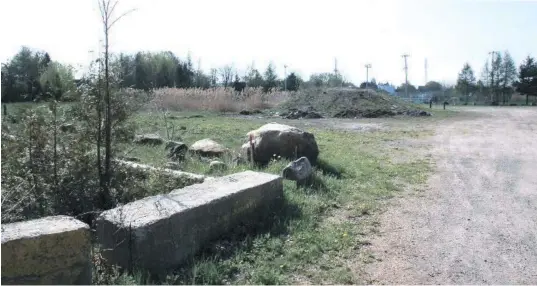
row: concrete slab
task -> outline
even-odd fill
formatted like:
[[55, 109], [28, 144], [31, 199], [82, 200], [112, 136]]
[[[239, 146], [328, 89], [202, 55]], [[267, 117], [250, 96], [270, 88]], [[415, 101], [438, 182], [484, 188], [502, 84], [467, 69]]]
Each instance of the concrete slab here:
[[218, 178], [213, 178], [202, 183], [175, 190], [168, 194], [148, 197], [102, 213], [97, 220], [97, 234], [99, 242], [106, 251], [102, 254], [111, 262], [127, 268], [133, 265], [144, 268], [154, 273], [159, 273], [177, 267], [207, 244], [233, 229], [238, 223], [250, 221], [265, 216], [271, 206], [283, 202], [283, 191], [282, 178], [275, 175], [249, 171]]
[[2, 225], [1, 251], [1, 270], [2, 284], [54, 284], [58, 285], [85, 284], [91, 284], [92, 279], [91, 272], [91, 239], [88, 225], [69, 216], [53, 216], [39, 219]]

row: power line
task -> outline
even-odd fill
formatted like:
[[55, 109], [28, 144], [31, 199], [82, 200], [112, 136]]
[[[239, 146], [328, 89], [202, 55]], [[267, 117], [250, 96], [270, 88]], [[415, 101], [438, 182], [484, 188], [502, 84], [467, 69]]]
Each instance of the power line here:
[[496, 51], [492, 51], [488, 53], [491, 55], [491, 73], [490, 94], [490, 98], [491, 102], [493, 101], [494, 87], [494, 55], [499, 53]]
[[287, 71], [287, 65], [284, 65], [284, 91], [286, 91], [287, 79], [287, 74], [286, 69]]

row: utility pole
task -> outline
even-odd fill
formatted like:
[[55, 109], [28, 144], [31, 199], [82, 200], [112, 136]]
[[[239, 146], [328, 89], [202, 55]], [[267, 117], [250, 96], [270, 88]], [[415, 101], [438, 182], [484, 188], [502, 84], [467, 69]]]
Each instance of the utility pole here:
[[408, 93], [408, 72], [407, 57], [409, 57], [409, 55], [407, 54], [403, 54], [402, 57], [404, 58], [405, 68], [404, 66], [405, 74], [405, 94], [406, 98], [410, 99]]
[[287, 89], [286, 87], [287, 83], [287, 72], [286, 74], [287, 65], [284, 65], [284, 91], [288, 90]]
[[[334, 58], [334, 72], [336, 79], [339, 79], [339, 72], [337, 66], [337, 58]], [[342, 86], [342, 80], [341, 82], [341, 88]]]
[[492, 51], [488, 53], [491, 55], [491, 75], [490, 92], [490, 98], [491, 102], [493, 101], [494, 89], [494, 56], [499, 52], [495, 51]]
[[367, 91], [369, 98], [370, 96], [370, 94], [368, 88], [368, 72], [369, 68], [373, 67], [372, 66], [371, 64], [367, 64], [365, 65], [366, 71], [366, 84], [365, 89], [366, 87], [366, 93]]
[[425, 79], [424, 87], [427, 84], [428, 80], [428, 76], [427, 71], [428, 67], [427, 58], [425, 58], [424, 68], [425, 74], [425, 76], [424, 81]]

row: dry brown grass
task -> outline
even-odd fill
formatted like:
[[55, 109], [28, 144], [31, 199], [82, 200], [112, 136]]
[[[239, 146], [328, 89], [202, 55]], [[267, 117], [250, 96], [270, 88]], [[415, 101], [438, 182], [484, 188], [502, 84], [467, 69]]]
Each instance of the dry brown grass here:
[[261, 88], [247, 88], [241, 94], [230, 88], [225, 89], [223, 88], [199, 89], [195, 88], [186, 89], [172, 88], [163, 88], [155, 90], [153, 99], [151, 102], [152, 106], [156, 107], [161, 110], [176, 111], [205, 111], [236, 112], [242, 110], [266, 109], [278, 105], [292, 96], [292, 92], [274, 91], [263, 93]]

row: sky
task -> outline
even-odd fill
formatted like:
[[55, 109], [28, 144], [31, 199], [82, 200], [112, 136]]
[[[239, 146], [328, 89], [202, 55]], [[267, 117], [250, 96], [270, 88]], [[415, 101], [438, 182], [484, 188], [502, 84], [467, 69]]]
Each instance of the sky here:
[[[232, 63], [242, 75], [249, 65], [264, 71], [269, 62], [274, 63], [280, 76], [284, 75], [284, 65], [288, 65], [287, 72], [295, 72], [307, 79], [311, 73], [330, 72], [334, 70], [334, 59], [337, 58], [338, 68], [345, 78], [357, 84], [366, 80], [365, 64], [370, 63], [369, 77], [381, 82], [390, 82], [397, 85], [405, 81], [403, 54], [408, 54], [409, 83], [423, 86], [425, 79], [425, 58], [428, 62], [427, 79], [453, 85], [465, 62], [469, 62], [478, 77], [490, 51], [509, 51], [518, 66], [527, 55], [537, 56], [537, 1], [437, 0], [410, 1], [406, 0], [332, 0], [328, 1], [274, 0], [121, 0], [116, 9], [118, 15], [131, 9], [137, 9], [123, 18], [113, 27], [110, 40], [111, 51], [133, 53], [140, 51], [171, 51], [183, 59], [190, 53], [195, 65], [206, 71]], [[0, 0], [0, 23], [1, 27], [0, 60], [3, 63], [10, 59], [23, 45], [48, 52], [53, 60], [78, 66], [83, 70], [95, 55], [89, 51], [99, 51], [102, 38], [102, 25], [96, 0]]]

